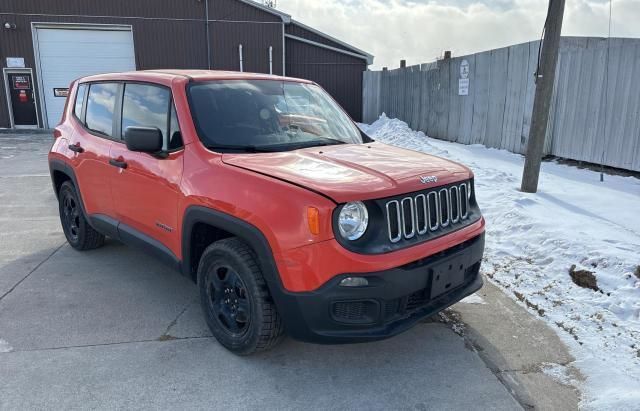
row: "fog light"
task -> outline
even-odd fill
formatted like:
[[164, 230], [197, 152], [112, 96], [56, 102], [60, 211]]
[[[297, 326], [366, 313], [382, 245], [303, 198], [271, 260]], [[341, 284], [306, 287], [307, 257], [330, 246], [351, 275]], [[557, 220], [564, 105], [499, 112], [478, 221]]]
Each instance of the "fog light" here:
[[346, 277], [340, 281], [339, 285], [345, 287], [359, 287], [368, 286], [368, 281], [366, 278], [362, 277]]

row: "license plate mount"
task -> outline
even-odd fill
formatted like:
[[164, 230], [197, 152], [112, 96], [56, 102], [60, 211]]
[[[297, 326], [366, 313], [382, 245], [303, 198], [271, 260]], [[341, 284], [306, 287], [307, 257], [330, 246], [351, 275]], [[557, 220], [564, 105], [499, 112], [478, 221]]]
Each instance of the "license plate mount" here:
[[466, 251], [463, 251], [441, 262], [433, 267], [432, 271], [431, 294], [432, 299], [448, 292], [456, 288], [463, 283], [466, 270], [469, 266], [469, 261], [470, 253]]

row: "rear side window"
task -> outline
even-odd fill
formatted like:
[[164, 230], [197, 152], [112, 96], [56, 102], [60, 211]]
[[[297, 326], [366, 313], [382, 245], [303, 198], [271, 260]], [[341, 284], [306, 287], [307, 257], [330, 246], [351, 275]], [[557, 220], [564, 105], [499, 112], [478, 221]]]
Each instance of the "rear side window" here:
[[75, 103], [73, 112], [78, 119], [82, 119], [82, 111], [87, 85], [83, 83], [78, 86], [77, 90]]
[[118, 83], [93, 83], [90, 87], [87, 100], [86, 117], [85, 124], [88, 129], [108, 137], [112, 137], [114, 112], [118, 87]]
[[154, 127], [159, 129], [162, 133], [163, 137], [163, 141], [167, 142], [167, 136], [169, 123], [170, 92], [167, 88], [156, 86], [140, 84], [125, 84], [124, 95], [122, 110], [122, 134], [123, 138], [127, 127]]

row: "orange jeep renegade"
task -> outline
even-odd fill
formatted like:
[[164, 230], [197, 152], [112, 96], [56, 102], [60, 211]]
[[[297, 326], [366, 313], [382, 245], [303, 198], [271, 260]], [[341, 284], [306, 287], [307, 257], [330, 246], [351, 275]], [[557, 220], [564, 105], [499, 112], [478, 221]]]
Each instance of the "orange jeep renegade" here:
[[61, 122], [54, 131], [55, 139], [48, 158], [64, 234], [72, 247], [81, 251], [100, 247], [107, 236], [147, 250], [198, 284], [203, 312], [213, 334], [222, 345], [240, 355], [273, 347], [285, 332], [298, 340], [321, 343], [370, 342], [395, 335], [478, 290], [483, 285], [479, 270], [484, 248], [484, 221], [475, 199], [472, 173], [468, 168], [444, 159], [375, 142], [363, 133], [327, 93], [309, 80], [233, 72], [167, 70], [95, 75], [73, 82]]

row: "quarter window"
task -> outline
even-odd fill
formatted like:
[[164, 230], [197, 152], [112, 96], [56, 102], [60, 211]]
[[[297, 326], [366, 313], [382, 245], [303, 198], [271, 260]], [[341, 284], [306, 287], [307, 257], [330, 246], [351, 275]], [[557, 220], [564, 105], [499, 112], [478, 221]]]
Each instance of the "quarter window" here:
[[124, 96], [122, 108], [122, 134], [123, 138], [127, 127], [153, 127], [157, 128], [162, 132], [164, 144], [166, 146], [169, 123], [170, 91], [163, 87], [132, 83], [125, 85]]
[[86, 117], [85, 124], [89, 130], [108, 137], [112, 137], [114, 112], [118, 87], [118, 83], [95, 83], [90, 86], [87, 102]]
[[166, 148], [164, 149], [171, 151], [179, 148], [183, 146], [183, 143], [175, 106], [172, 103], [171, 110], [171, 116], [170, 125], [169, 140]]
[[84, 103], [85, 94], [87, 85], [83, 83], [78, 86], [76, 94], [76, 98], [75, 102], [74, 111], [75, 116], [79, 119], [81, 119], [83, 103]]

